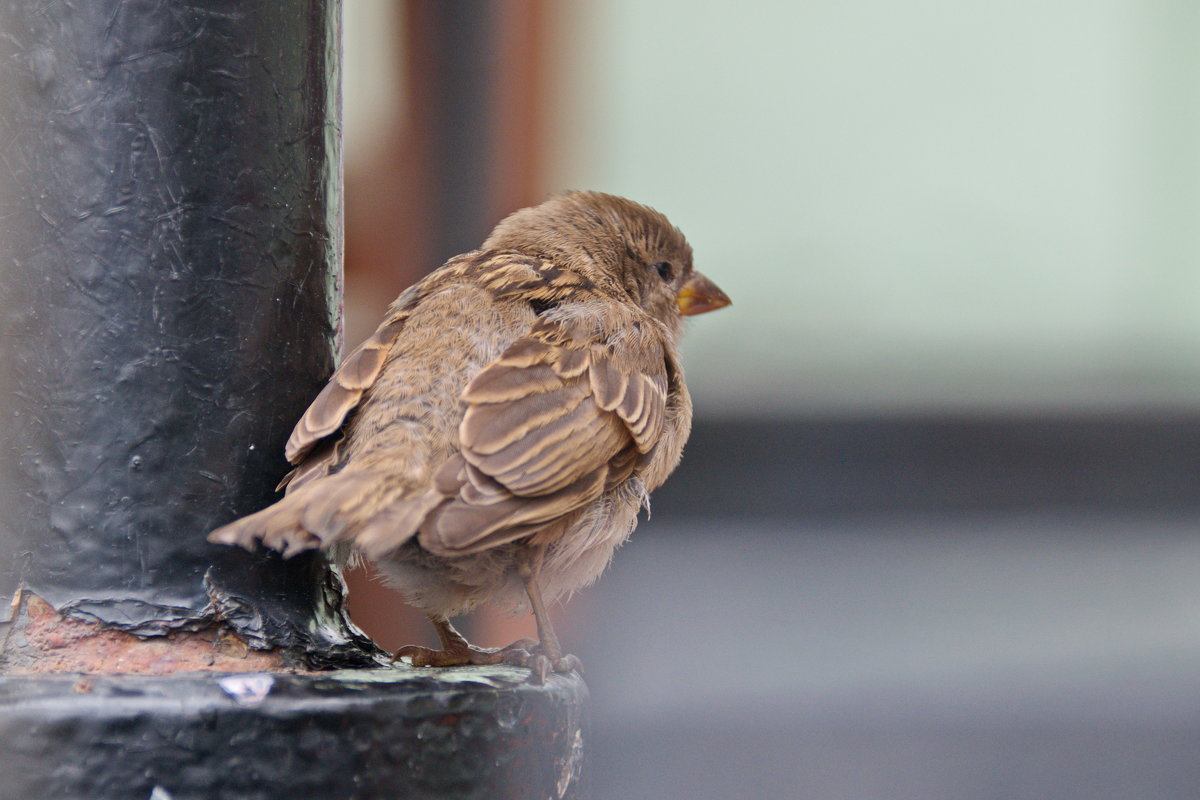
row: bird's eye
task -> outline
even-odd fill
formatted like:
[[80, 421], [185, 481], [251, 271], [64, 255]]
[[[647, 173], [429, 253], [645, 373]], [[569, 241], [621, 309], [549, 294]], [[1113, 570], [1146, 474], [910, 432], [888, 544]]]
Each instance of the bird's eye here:
[[663, 280], [668, 282], [672, 280], [674, 276], [674, 269], [671, 263], [666, 261], [664, 261], [655, 263], [652, 267], [659, 275]]

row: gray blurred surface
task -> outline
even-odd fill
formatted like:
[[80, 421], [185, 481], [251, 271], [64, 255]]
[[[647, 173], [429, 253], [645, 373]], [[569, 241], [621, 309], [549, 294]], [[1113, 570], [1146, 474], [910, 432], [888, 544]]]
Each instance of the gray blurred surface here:
[[643, 524], [602, 581], [568, 610], [567, 642], [586, 664], [592, 694], [594, 779], [597, 799], [758, 797], [835, 798], [1193, 798], [1200, 792], [1200, 521], [1190, 517], [979, 514], [864, 518], [802, 523], [657, 520]]

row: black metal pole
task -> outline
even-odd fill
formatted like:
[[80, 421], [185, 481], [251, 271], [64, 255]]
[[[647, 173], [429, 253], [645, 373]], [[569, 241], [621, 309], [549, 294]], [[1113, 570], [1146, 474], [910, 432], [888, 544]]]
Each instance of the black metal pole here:
[[[577, 797], [583, 683], [557, 675], [542, 688], [526, 685], [521, 670], [497, 669], [451, 673], [390, 667], [299, 675], [297, 667], [377, 666], [381, 653], [343, 616], [341, 582], [319, 555], [282, 560], [206, 544], [209, 529], [268, 503], [285, 466], [280, 452], [289, 428], [332, 369], [340, 325], [339, 0], [87, 0], [8, 0], [0, 5], [0, 596], [18, 601], [0, 614], [0, 797]], [[247, 646], [285, 655], [274, 661], [247, 661], [239, 674], [195, 674], [213, 666], [230, 633]]]
[[0, 64], [4, 70], [0, 120], [0, 253], [3, 413], [0, 417], [3, 553], [0, 589], [9, 595], [19, 584], [66, 615], [148, 635], [197, 626], [219, 614], [257, 646], [299, 648], [318, 660], [363, 659], [327, 590], [324, 561], [311, 557], [288, 563], [213, 547], [203, 540], [207, 529], [266, 504], [285, 468], [280, 449], [291, 423], [331, 371], [337, 344], [341, 246], [336, 2], [297, 0], [249, 4], [234, 0], [202, 4], [140, 0], [50, 4], [15, 0], [0, 6]]

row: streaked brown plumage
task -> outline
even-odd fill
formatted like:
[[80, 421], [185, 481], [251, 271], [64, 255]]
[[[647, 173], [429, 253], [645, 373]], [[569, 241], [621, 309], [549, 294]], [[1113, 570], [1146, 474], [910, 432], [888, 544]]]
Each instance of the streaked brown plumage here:
[[[530, 665], [543, 677], [548, 670], [569, 670], [579, 663], [561, 652], [543, 606], [595, 580], [634, 527], [639, 509], [678, 463], [691, 423], [691, 403], [677, 359], [683, 316], [723, 307], [729, 298], [692, 267], [692, 250], [680, 232], [659, 213], [620, 197], [573, 191], [513, 214], [500, 223], [480, 249], [455, 258], [399, 296], [374, 334], [348, 356], [297, 424], [285, 450], [295, 469], [285, 480], [287, 495], [274, 505], [212, 532], [210, 540], [252, 548], [259, 542], [286, 555], [318, 547], [365, 554], [436, 626], [444, 649], [401, 648], [418, 665], [509, 662]], [[447, 621], [483, 603], [521, 604], [526, 595], [538, 622], [539, 644], [523, 641], [494, 652], [472, 648]]]

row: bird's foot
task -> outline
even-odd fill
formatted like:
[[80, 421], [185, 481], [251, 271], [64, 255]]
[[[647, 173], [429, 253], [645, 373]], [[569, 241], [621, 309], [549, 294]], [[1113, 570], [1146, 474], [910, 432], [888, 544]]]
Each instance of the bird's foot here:
[[521, 665], [528, 667], [533, 671], [538, 683], [544, 683], [545, 679], [551, 672], [558, 673], [567, 673], [574, 671], [583, 674], [583, 665], [579, 658], [571, 654], [561, 655], [553, 659], [540, 652], [530, 653], [529, 659]]
[[414, 645], [404, 646], [397, 650], [392, 657], [392, 663], [407, 658], [413, 667], [448, 667], [474, 665], [478, 666], [502, 664], [531, 668], [540, 684], [552, 672], [564, 673], [574, 671], [582, 672], [582, 662], [573, 655], [562, 655], [552, 658], [543, 652], [539, 643], [532, 639], [520, 639], [503, 648], [479, 648], [466, 643], [453, 645], [440, 650]]
[[393, 663], [406, 657], [414, 667], [444, 667], [473, 665], [477, 666], [501, 664], [514, 664], [523, 665], [520, 660], [529, 656], [529, 648], [536, 646], [536, 642], [531, 639], [522, 639], [504, 648], [479, 648], [469, 644], [464, 640], [454, 642], [440, 650], [414, 645], [403, 646], [394, 653], [391, 659]]
[[573, 671], [583, 674], [583, 664], [579, 658], [571, 654], [562, 654], [556, 647], [550, 648], [532, 640], [522, 640], [504, 649], [517, 648], [512, 652], [513, 660], [506, 662], [532, 669], [537, 683], [544, 683], [547, 676], [551, 673], [568, 673]]

